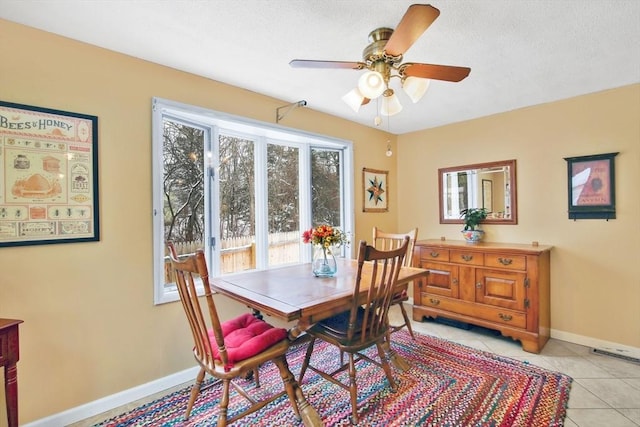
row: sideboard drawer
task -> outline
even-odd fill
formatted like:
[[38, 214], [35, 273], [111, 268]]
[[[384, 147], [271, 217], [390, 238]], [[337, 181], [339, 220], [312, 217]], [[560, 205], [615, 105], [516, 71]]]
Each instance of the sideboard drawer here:
[[518, 311], [481, 305], [468, 302], [440, 296], [440, 295], [427, 294], [422, 297], [424, 306], [431, 307], [450, 312], [456, 313], [507, 325], [518, 328], [526, 328], [526, 313]]
[[448, 249], [444, 249], [431, 247], [423, 247], [420, 252], [421, 256], [420, 257], [422, 261], [430, 261], [449, 262], [450, 258], [450, 252]]
[[450, 299], [446, 297], [439, 295], [429, 294], [425, 293], [422, 298], [423, 304], [426, 306], [459, 313], [464, 311], [460, 306], [460, 301], [456, 299]]
[[452, 250], [450, 256], [450, 261], [462, 264], [478, 266], [484, 266], [484, 254], [480, 252], [462, 251]]
[[500, 323], [514, 327], [521, 328], [526, 328], [526, 314], [522, 312], [500, 308], [485, 306], [480, 306], [475, 313], [476, 317], [498, 323]]
[[495, 267], [516, 270], [526, 270], [526, 257], [522, 255], [502, 254], [495, 254], [485, 254], [485, 266], [490, 267]]

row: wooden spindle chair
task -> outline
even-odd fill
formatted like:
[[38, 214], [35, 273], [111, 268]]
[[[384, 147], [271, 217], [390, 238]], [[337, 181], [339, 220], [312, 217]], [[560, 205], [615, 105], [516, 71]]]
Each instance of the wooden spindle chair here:
[[[358, 268], [350, 310], [318, 322], [306, 331], [311, 338], [300, 373], [299, 383], [302, 383], [306, 370], [311, 369], [327, 380], [349, 391], [352, 409], [351, 420], [353, 424], [358, 424], [357, 398], [356, 363], [365, 360], [382, 368], [393, 391], [397, 389], [388, 360], [389, 356], [384, 346], [388, 333], [388, 311], [396, 290], [398, 276], [409, 245], [409, 238], [406, 236], [405, 242], [400, 248], [389, 251], [381, 251], [360, 241], [358, 256]], [[319, 366], [311, 365], [311, 359], [317, 338], [337, 347], [341, 355], [345, 353], [349, 355], [347, 363], [342, 363], [342, 355], [340, 359], [340, 367], [331, 372], [326, 372]], [[378, 353], [378, 360], [369, 357], [362, 352], [364, 350], [375, 345]], [[349, 373], [349, 384], [345, 384], [334, 376], [348, 369]], [[363, 275], [362, 269], [365, 262], [372, 264], [371, 274]], [[361, 289], [365, 295], [361, 296]]]
[[[380, 230], [375, 226], [373, 229], [373, 246], [381, 250], [386, 251], [398, 248], [403, 244], [405, 237], [409, 236], [409, 244], [404, 261], [404, 266], [409, 267], [413, 266], [413, 251], [417, 238], [418, 228], [415, 228], [406, 233], [387, 233]], [[390, 333], [395, 332], [406, 326], [413, 340], [415, 338], [411, 324], [410, 319], [403, 303], [408, 300], [407, 286], [402, 291], [395, 294], [391, 304], [393, 306], [399, 306], [405, 323], [398, 325], [392, 325], [390, 329]]]
[[[185, 413], [185, 421], [189, 418], [193, 406], [201, 390], [206, 374], [218, 379], [212, 386], [222, 383], [222, 394], [217, 425], [222, 427], [258, 410], [281, 396], [286, 392], [298, 420], [301, 414], [305, 425], [321, 425], [314, 410], [308, 404], [287, 364], [286, 354], [289, 347], [288, 332], [282, 328], [277, 328], [247, 313], [221, 323], [213, 297], [204, 253], [200, 248], [195, 254], [179, 259], [173, 244], [169, 241], [168, 246], [171, 265], [174, 271], [180, 297], [194, 340], [193, 354], [200, 367]], [[278, 368], [284, 384], [284, 391], [262, 400], [257, 400], [244, 388], [233, 380], [246, 376], [263, 364], [271, 360]], [[227, 417], [231, 385], [239, 395], [250, 401], [250, 406], [245, 410], [229, 418]], [[204, 288], [205, 311], [201, 306], [197, 291], [198, 283]]]

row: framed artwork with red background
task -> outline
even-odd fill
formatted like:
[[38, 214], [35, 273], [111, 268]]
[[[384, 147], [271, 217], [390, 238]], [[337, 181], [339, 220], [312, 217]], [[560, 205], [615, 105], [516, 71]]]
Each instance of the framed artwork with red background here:
[[616, 219], [615, 204], [615, 175], [614, 160], [618, 152], [603, 154], [565, 158], [568, 166], [568, 219]]

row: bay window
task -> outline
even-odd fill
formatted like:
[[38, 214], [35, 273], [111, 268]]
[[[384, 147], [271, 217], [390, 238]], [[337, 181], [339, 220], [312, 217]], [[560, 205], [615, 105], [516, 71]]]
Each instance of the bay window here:
[[[224, 275], [247, 270], [273, 268], [286, 264], [310, 262], [312, 249], [301, 241], [301, 232], [318, 224], [331, 224], [350, 234], [353, 228], [353, 150], [350, 142], [161, 99], [154, 98], [152, 106], [154, 262], [154, 299], [156, 304], [178, 299], [166, 254], [165, 243], [172, 240], [182, 255], [192, 253], [198, 248], [204, 248], [211, 275]], [[347, 246], [342, 254], [351, 255]]]

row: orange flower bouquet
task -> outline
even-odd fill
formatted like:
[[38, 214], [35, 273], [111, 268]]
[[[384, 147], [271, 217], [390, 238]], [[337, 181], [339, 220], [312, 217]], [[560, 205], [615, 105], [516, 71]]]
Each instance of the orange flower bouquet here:
[[302, 237], [304, 243], [310, 243], [314, 245], [314, 256], [312, 266], [314, 275], [318, 277], [331, 277], [337, 272], [337, 263], [331, 247], [336, 248], [349, 243], [348, 236], [339, 229], [328, 225], [321, 225], [303, 232]]
[[305, 243], [310, 243], [316, 245], [320, 245], [325, 248], [329, 248], [332, 246], [339, 247], [344, 244], [348, 244], [349, 242], [347, 235], [340, 230], [329, 225], [321, 225], [309, 230], [304, 231], [302, 235], [303, 241]]

